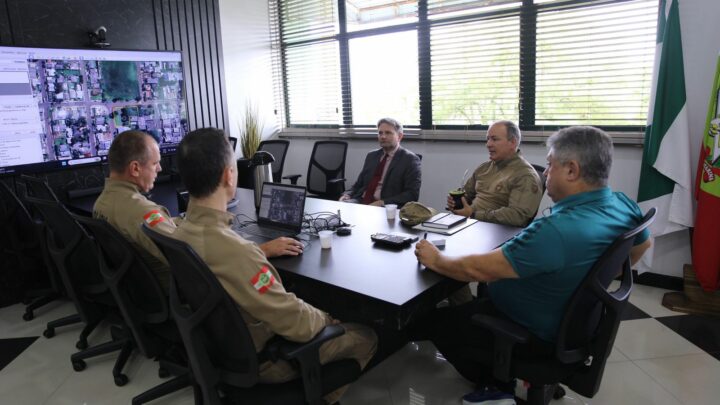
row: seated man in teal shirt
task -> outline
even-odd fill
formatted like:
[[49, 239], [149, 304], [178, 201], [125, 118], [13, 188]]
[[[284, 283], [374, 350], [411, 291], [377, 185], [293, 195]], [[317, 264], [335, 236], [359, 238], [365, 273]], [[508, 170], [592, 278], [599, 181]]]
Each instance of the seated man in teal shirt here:
[[[445, 357], [464, 377], [473, 382], [486, 394], [485, 386], [509, 392], [511, 388], [493, 380], [491, 366], [484, 366], [468, 360], [465, 355], [467, 347], [492, 347], [492, 334], [471, 324], [470, 318], [476, 313], [485, 313], [508, 318], [527, 327], [536, 336], [530, 345], [535, 352], [551, 351], [566, 303], [594, 263], [619, 235], [639, 224], [643, 216], [637, 204], [621, 193], [612, 191], [606, 186], [612, 162], [612, 140], [605, 132], [593, 127], [569, 127], [556, 132], [548, 140], [547, 168], [545, 172], [547, 192], [555, 204], [549, 215], [537, 219], [512, 239], [490, 253], [454, 258], [444, 256], [428, 241], [419, 241], [415, 253], [422, 264], [436, 272], [458, 280], [488, 282], [488, 295], [467, 304], [438, 310], [409, 329], [410, 337], [415, 340], [431, 339]], [[630, 261], [634, 264], [651, 244], [647, 229], [637, 236]], [[464, 404], [478, 403], [481, 396], [476, 392], [464, 396]], [[497, 398], [502, 398], [504, 394], [497, 392]], [[513, 396], [505, 395], [510, 402]]]

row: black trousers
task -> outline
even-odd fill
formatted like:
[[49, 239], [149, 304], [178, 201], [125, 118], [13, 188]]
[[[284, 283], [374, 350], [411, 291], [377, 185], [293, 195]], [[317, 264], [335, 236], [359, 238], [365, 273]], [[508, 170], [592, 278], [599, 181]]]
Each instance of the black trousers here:
[[[408, 326], [407, 332], [410, 340], [431, 340], [449, 363], [450, 362], [463, 377], [479, 386], [494, 386], [506, 391], [510, 389], [508, 382], [499, 381], [494, 378], [492, 372], [492, 353], [495, 339], [493, 334], [486, 329], [472, 324], [471, 317], [476, 314], [484, 314], [508, 320], [512, 320], [497, 309], [489, 298], [481, 297], [463, 305], [439, 308]], [[518, 346], [514, 352], [519, 355], [546, 355], [552, 353], [554, 345], [537, 338], [533, 337], [527, 345]], [[486, 355], [477, 356], [481, 352]]]

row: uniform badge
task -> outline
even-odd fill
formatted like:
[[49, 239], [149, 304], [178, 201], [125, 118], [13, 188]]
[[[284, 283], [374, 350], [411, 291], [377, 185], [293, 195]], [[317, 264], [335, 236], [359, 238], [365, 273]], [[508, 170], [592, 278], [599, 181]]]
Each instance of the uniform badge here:
[[148, 226], [153, 227], [159, 223], [163, 222], [165, 219], [162, 215], [158, 210], [152, 210], [144, 215], [144, 219]]
[[261, 294], [263, 294], [268, 291], [270, 287], [274, 284], [275, 280], [274, 276], [269, 270], [267, 266], [263, 266], [262, 268], [250, 281], [254, 288]]

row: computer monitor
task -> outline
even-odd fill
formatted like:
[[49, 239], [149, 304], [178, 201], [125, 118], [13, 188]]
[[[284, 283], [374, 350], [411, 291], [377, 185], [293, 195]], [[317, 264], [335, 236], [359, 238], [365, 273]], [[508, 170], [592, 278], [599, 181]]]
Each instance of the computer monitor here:
[[149, 133], [158, 141], [162, 155], [174, 153], [181, 139], [188, 131], [182, 59], [179, 51], [145, 51], [0, 47], [0, 175], [75, 167], [79, 165], [99, 164], [106, 160], [108, 151], [115, 136], [125, 130], [136, 129]]

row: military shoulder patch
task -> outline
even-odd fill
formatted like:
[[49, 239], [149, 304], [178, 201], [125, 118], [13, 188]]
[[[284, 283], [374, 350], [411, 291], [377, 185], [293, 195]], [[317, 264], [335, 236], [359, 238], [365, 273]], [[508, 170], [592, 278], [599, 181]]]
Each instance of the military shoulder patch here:
[[158, 224], [164, 221], [165, 221], [165, 219], [162, 215], [159, 210], [152, 210], [144, 215], [143, 217], [148, 226], [153, 227]]
[[275, 280], [274, 276], [270, 271], [267, 266], [263, 266], [261, 270], [257, 274], [253, 276], [250, 282], [257, 291], [261, 294], [263, 294], [268, 291], [270, 287], [274, 284]]

